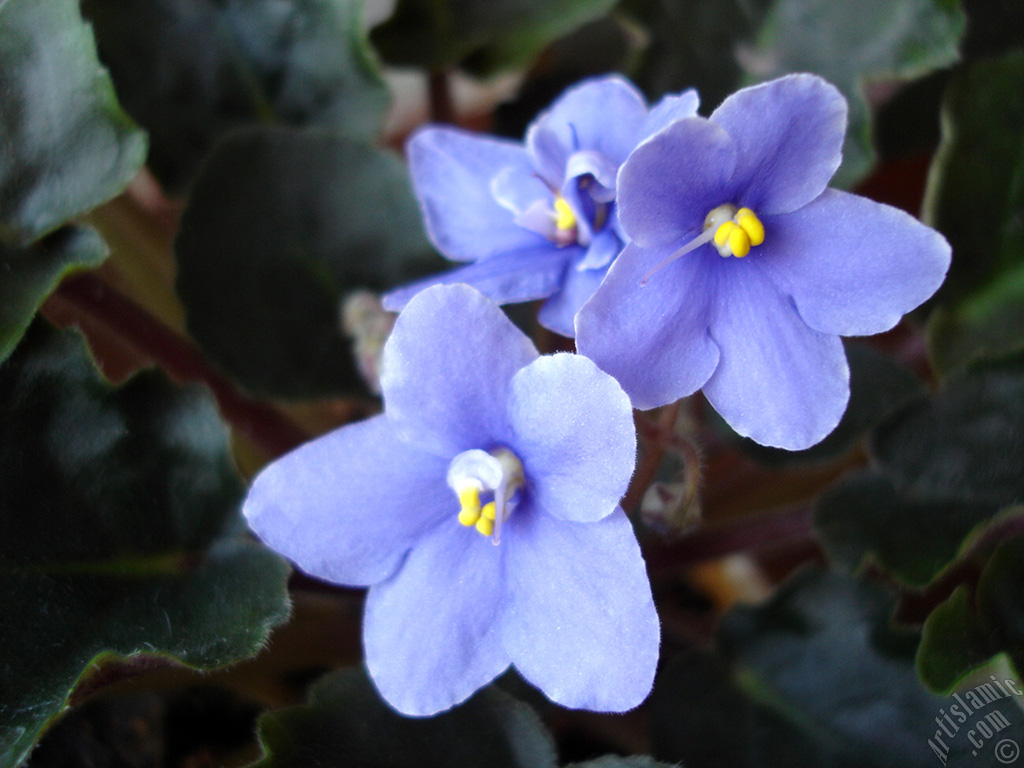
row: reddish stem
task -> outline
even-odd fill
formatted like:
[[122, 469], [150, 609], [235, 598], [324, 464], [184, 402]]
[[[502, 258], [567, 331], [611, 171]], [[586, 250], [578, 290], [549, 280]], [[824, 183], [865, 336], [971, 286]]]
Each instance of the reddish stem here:
[[429, 101], [431, 120], [436, 123], [454, 124], [456, 120], [456, 112], [451, 91], [450, 73], [446, 70], [430, 72], [428, 80]]
[[308, 436], [281, 413], [267, 404], [244, 395], [224, 376], [212, 368], [199, 351], [188, 341], [169, 329], [139, 306], [89, 272], [67, 278], [46, 302], [57, 310], [96, 321], [136, 351], [154, 359], [177, 381], [198, 381], [207, 385], [215, 396], [222, 413], [234, 428], [271, 457], [279, 456], [307, 440]]
[[754, 551], [782, 545], [805, 543], [813, 539], [813, 530], [810, 508], [800, 505], [780, 512], [735, 518], [728, 521], [702, 527], [672, 542], [648, 545], [643, 552], [650, 572], [678, 569], [682, 566], [723, 557], [733, 553]]

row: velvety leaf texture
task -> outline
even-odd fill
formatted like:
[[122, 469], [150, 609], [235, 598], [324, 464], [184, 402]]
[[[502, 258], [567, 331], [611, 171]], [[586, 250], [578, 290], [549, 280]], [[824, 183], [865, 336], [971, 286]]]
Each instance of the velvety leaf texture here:
[[260, 735], [266, 756], [250, 768], [306, 768], [310, 766], [387, 766], [391, 768], [417, 768], [424, 765], [440, 768], [555, 768], [554, 743], [532, 709], [496, 688], [485, 689], [459, 707], [432, 718], [404, 718], [392, 710], [379, 697], [365, 673], [360, 670], [342, 670], [326, 676], [312, 688], [309, 704], [267, 714], [260, 720]]
[[109, 77], [97, 60], [92, 32], [80, 16], [77, 0], [8, 0], [0, 5], [0, 135], [3, 139], [3, 152], [0, 156], [0, 240], [25, 245], [119, 193], [138, 170], [145, 157], [146, 139], [119, 107]]
[[67, 272], [74, 269], [98, 266], [107, 257], [107, 247], [97, 233], [87, 229], [69, 228], [57, 232], [31, 246], [22, 248], [0, 244], [0, 363], [10, 355], [41, 303]]
[[[893, 629], [888, 621], [894, 602], [882, 589], [837, 574], [808, 569], [791, 578], [764, 606], [735, 609], [724, 618], [718, 638], [724, 653], [741, 673], [739, 678], [747, 693], [796, 725], [826, 750], [829, 765], [885, 768], [895, 765], [924, 768], [936, 764], [938, 750], [944, 753], [943, 763], [951, 766], [1000, 765], [992, 750], [978, 751], [969, 739], [968, 729], [996, 709], [1009, 721], [1003, 737], [1024, 737], [1024, 715], [1013, 701], [1004, 701], [967, 713], [970, 720], [952, 737], [937, 729], [937, 721], [956, 701], [931, 694], [919, 684], [912, 664], [918, 636]], [[937, 733], [944, 741], [934, 741]]]
[[772, 7], [760, 32], [756, 48], [743, 56], [752, 80], [762, 81], [787, 72], [813, 72], [827, 78], [844, 92], [850, 103], [850, 125], [843, 151], [844, 162], [831, 185], [847, 188], [866, 174], [873, 163], [869, 111], [861, 89], [865, 80], [873, 75], [912, 79], [952, 63], [958, 59], [957, 47], [965, 28], [965, 17], [956, 3], [938, 3], [933, 0], [778, 0]]
[[306, 131], [278, 128], [241, 131], [221, 144], [199, 176], [176, 243], [179, 268], [177, 287], [188, 313], [188, 328], [210, 357], [250, 391], [281, 397], [311, 397], [363, 390], [348, 340], [342, 333], [340, 317], [344, 298], [355, 289], [383, 290], [430, 271], [440, 261], [430, 251], [404, 166], [394, 154], [355, 140]]
[[95, 26], [100, 56], [109, 67], [124, 106], [149, 132], [152, 145], [148, 164], [167, 186], [178, 189], [191, 179], [200, 161], [221, 134], [247, 124], [273, 122], [297, 126], [313, 125], [341, 131], [347, 135], [370, 138], [379, 130], [389, 97], [361, 29], [358, 0], [298, 0], [286, 4], [270, 0], [84, 0], [83, 11]]
[[270, 628], [287, 617], [285, 583], [289, 568], [282, 560], [245, 537], [236, 509], [242, 492], [227, 453], [226, 436], [211, 400], [198, 388], [174, 389], [160, 374], [142, 373], [115, 392], [100, 380], [76, 333], [54, 333], [41, 325], [31, 328], [20, 348], [0, 369], [0, 480], [5, 490], [0, 513], [5, 533], [0, 542], [0, 585], [5, 620], [0, 625], [0, 677], [4, 685], [0, 706], [0, 766], [20, 763], [47, 722], [60, 712], [74, 683], [100, 655], [159, 654], [199, 667], [220, 666], [256, 653], [266, 640]]
[[[933, 165], [926, 202], [926, 218], [948, 238], [955, 253], [948, 281], [938, 296], [955, 307], [957, 320], [969, 326], [1005, 322], [1008, 304], [1019, 317], [1024, 299], [1024, 201], [1024, 148], [1020, 139], [1024, 126], [1024, 105], [1019, 96], [1024, 86], [1024, 51], [1018, 49], [998, 59], [980, 61], [954, 79], [947, 92], [942, 115], [943, 137]], [[1009, 333], [995, 349], [998, 353], [1014, 342], [1018, 336]], [[942, 337], [932, 340], [933, 349], [943, 343]]]
[[610, 10], [615, 0], [439, 0], [399, 0], [393, 17], [374, 30], [371, 39], [389, 63], [401, 66], [421, 66], [431, 70], [440, 70], [453, 65], [464, 65], [479, 73], [491, 73], [497, 70], [527, 64], [546, 44]]

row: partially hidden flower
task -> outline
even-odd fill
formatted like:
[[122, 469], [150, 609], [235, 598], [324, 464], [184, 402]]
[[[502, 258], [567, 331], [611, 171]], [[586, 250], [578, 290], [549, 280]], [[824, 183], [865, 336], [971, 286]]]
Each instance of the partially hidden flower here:
[[636, 444], [630, 401], [616, 382], [585, 357], [565, 353], [543, 357], [497, 306], [467, 285], [431, 287], [408, 304], [385, 347], [382, 382], [385, 413], [321, 437], [272, 463], [256, 477], [242, 510], [261, 539], [312, 575], [342, 585], [369, 586], [363, 627], [366, 664], [383, 698], [403, 714], [425, 716], [449, 709], [513, 665], [521, 675], [562, 706], [619, 712], [638, 705], [651, 689], [658, 654], [659, 626], [641, 553], [627, 517], [618, 505], [634, 468]]
[[835, 88], [815, 75], [792, 75], [734, 93], [707, 119], [692, 117], [676, 121], [638, 147], [623, 166], [618, 179], [619, 219], [632, 241], [613, 265], [604, 282], [576, 318], [577, 349], [618, 379], [638, 409], [657, 407], [702, 389], [709, 402], [738, 433], [766, 445], [798, 450], [817, 443], [836, 426], [849, 400], [849, 372], [840, 336], [874, 334], [890, 328], [935, 292], [949, 268], [951, 249], [943, 237], [901, 210], [826, 187], [839, 165], [847, 118], [847, 103]]
[[529, 126], [525, 144], [468, 133], [454, 128], [429, 126], [416, 133], [408, 143], [407, 152], [414, 189], [419, 199], [430, 238], [440, 252], [453, 261], [473, 263], [385, 295], [385, 308], [398, 311], [422, 288], [440, 282], [470, 284], [501, 305], [547, 298], [537, 318], [543, 326], [571, 338], [575, 313], [592, 294], [625, 243], [614, 203], [618, 168], [640, 141], [675, 119], [695, 115], [699, 101], [695, 91], [666, 97], [649, 112], [638, 89], [619, 76], [588, 80], [567, 91]]

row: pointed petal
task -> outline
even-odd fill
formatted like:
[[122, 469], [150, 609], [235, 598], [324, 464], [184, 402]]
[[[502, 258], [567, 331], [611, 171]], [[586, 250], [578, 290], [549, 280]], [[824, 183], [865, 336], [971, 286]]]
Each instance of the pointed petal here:
[[514, 224], [514, 215], [495, 199], [492, 190], [492, 181], [502, 172], [532, 185], [532, 167], [529, 156], [522, 146], [508, 141], [478, 136], [452, 128], [428, 127], [417, 132], [408, 143], [407, 152], [412, 180], [424, 214], [427, 231], [437, 248], [448, 258], [457, 261], [475, 261], [497, 253], [539, 244], [539, 236]]
[[677, 95], [668, 95], [662, 98], [651, 110], [645, 122], [641, 132], [644, 139], [663, 129], [676, 120], [696, 116], [699, 105], [699, 97], [696, 89], [690, 89]]
[[714, 269], [708, 269], [707, 259], [720, 259], [708, 245], [673, 262], [652, 276], [646, 285], [641, 286], [641, 280], [651, 268], [674, 249], [643, 249], [629, 244], [615, 261], [601, 285], [576, 316], [576, 349], [618, 380], [636, 408], [647, 409], [670, 403], [699, 389], [718, 365], [719, 351], [708, 332], [709, 306], [717, 290]]
[[568, 523], [541, 513], [514, 515], [509, 522], [507, 576], [513, 603], [504, 623], [503, 639], [513, 662], [522, 675], [554, 701], [567, 707], [616, 712], [628, 710], [640, 704], [650, 691], [657, 663], [660, 629], [642, 557], [628, 519], [618, 510], [596, 523]]
[[383, 352], [381, 385], [387, 413], [402, 438], [449, 459], [466, 449], [490, 447], [505, 440], [508, 434], [507, 403], [510, 383], [515, 373], [539, 356], [531, 341], [513, 325], [498, 306], [467, 284], [430, 287], [411, 300], [399, 317]]
[[409, 554], [398, 573], [388, 581], [375, 585], [368, 594], [364, 620], [364, 643], [368, 670], [382, 697], [398, 711], [411, 716], [430, 716], [459, 704], [503, 672], [511, 663], [500, 637], [500, 623], [506, 604], [501, 558], [504, 551], [471, 528], [461, 527], [453, 516], [450, 525], [443, 525], [419, 542]]
[[344, 585], [369, 586], [391, 576], [414, 541], [458, 507], [445, 482], [448, 462], [401, 442], [385, 416], [379, 416], [337, 430], [304, 445], [267, 466], [255, 478], [242, 509], [254, 532], [267, 544], [313, 576]]
[[618, 215], [623, 227], [633, 241], [646, 248], [675, 243], [680, 247], [688, 239], [701, 233], [706, 216], [714, 208], [731, 200], [732, 180], [736, 159], [736, 147], [722, 128], [702, 118], [684, 118], [642, 143], [622, 166], [618, 179]]
[[768, 222], [771, 233], [758, 260], [780, 288], [794, 297], [799, 312], [809, 326], [822, 332], [844, 335], [867, 335], [889, 330], [907, 313], [928, 299], [941, 284], [950, 264], [951, 248], [941, 235], [901, 210], [844, 192], [827, 190], [807, 206]]
[[558, 291], [574, 252], [578, 254], [580, 249], [572, 247], [562, 248], [549, 244], [545, 246], [497, 255], [482, 261], [429, 277], [386, 294], [382, 298], [383, 307], [389, 311], [401, 311], [414, 296], [434, 285], [468, 284], [475, 288], [497, 304], [519, 303], [548, 297]]
[[571, 155], [580, 150], [593, 150], [601, 153], [616, 165], [621, 164], [637, 144], [647, 111], [643, 97], [631, 83], [618, 75], [588, 80], [568, 90], [546, 111], [537, 118], [528, 132], [526, 142], [542, 176], [550, 183], [560, 187], [565, 178], [566, 166]]
[[736, 179], [740, 186], [734, 203], [752, 208], [760, 216], [790, 212], [810, 202], [823, 191], [839, 166], [847, 122], [847, 102], [838, 89], [816, 75], [798, 74], [784, 77], [759, 85], [743, 89], [728, 97], [711, 116], [711, 121], [723, 127], [738, 147], [739, 159], [736, 168]]
[[849, 400], [849, 370], [840, 338], [808, 327], [787, 296], [782, 295], [760, 267], [760, 262], [731, 259], [722, 266], [734, 274], [719, 277], [722, 288], [718, 296], [710, 332], [721, 353], [719, 365], [703, 389], [709, 402], [738, 433], [763, 444], [797, 451], [819, 442], [835, 428]]
[[516, 374], [512, 382], [509, 408], [514, 450], [522, 462], [532, 503], [547, 513], [566, 520], [581, 522], [595, 521], [614, 512], [626, 490], [635, 465], [636, 439], [630, 401], [617, 382], [588, 359], [579, 355], [562, 353], [539, 358]]

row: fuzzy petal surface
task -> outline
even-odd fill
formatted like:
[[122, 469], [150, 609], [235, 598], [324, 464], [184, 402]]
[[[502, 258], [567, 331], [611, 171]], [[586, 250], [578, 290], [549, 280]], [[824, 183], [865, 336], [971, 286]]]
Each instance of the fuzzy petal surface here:
[[383, 352], [381, 387], [388, 415], [402, 438], [448, 459], [465, 450], [491, 447], [490, 443], [503, 443], [508, 436], [507, 405], [510, 383], [515, 373], [539, 356], [531, 341], [517, 329], [498, 306], [467, 284], [430, 287], [412, 299], [398, 319]]
[[529, 156], [521, 145], [509, 141], [484, 137], [445, 127], [426, 127], [417, 132], [407, 144], [407, 153], [413, 184], [423, 212], [428, 233], [439, 250], [448, 258], [457, 261], [474, 261], [501, 252], [539, 245], [542, 241], [539, 236], [515, 224], [514, 217], [492, 194], [492, 182], [500, 173], [529, 181], [533, 172]]
[[509, 519], [507, 578], [512, 603], [503, 624], [503, 639], [513, 662], [522, 675], [555, 702], [568, 707], [617, 712], [637, 707], [650, 692], [657, 662], [660, 636], [659, 623], [640, 550], [626, 515], [620, 509], [598, 522], [586, 524], [565, 522], [536, 510]]
[[513, 449], [522, 462], [529, 482], [528, 492], [534, 506], [560, 519], [578, 522], [593, 522], [613, 513], [625, 492], [635, 467], [636, 449], [635, 430], [629, 398], [616, 381], [586, 357], [563, 353], [539, 358], [516, 374], [512, 381], [509, 404], [509, 414], [513, 435]]
[[648, 137], [667, 127], [671, 123], [679, 119], [696, 116], [700, 101], [697, 91], [693, 88], [676, 95], [668, 95], [664, 97], [652, 108], [645, 121], [641, 133], [643, 138]]
[[537, 171], [551, 184], [559, 188], [564, 180], [566, 167], [570, 156], [580, 150], [592, 150], [600, 153], [616, 164], [622, 163], [636, 145], [640, 130], [647, 116], [647, 108], [643, 97], [631, 83], [618, 75], [588, 80], [568, 90], [534, 121], [527, 134], [526, 144], [535, 160]]
[[375, 585], [368, 593], [364, 621], [364, 642], [367, 668], [382, 697], [404, 715], [429, 716], [456, 706], [503, 672], [511, 662], [501, 640], [501, 621], [506, 605], [501, 549], [472, 529], [459, 525], [453, 512], [449, 525], [442, 525], [418, 542], [396, 574], [388, 581]]
[[551, 243], [547, 245], [496, 255], [482, 261], [428, 277], [390, 292], [382, 297], [383, 307], [389, 311], [401, 311], [412, 298], [431, 286], [462, 283], [472, 286], [498, 304], [524, 302], [548, 297], [560, 290], [566, 270], [571, 268], [570, 261], [582, 250], [576, 247], [559, 248]]
[[805, 207], [767, 222], [772, 232], [757, 260], [782, 290], [793, 296], [801, 316], [809, 326], [823, 332], [844, 335], [868, 335], [888, 330], [898, 323], [901, 317], [928, 299], [941, 284], [950, 264], [951, 248], [942, 235], [900, 210], [859, 196], [829, 189]]
[[342, 585], [361, 586], [373, 585], [391, 576], [418, 538], [450, 514], [455, 501], [444, 480], [448, 462], [400, 441], [386, 416], [379, 416], [340, 428], [306, 444], [268, 465], [255, 478], [243, 506], [243, 513], [260, 539], [311, 575]]
[[718, 289], [715, 271], [704, 268], [701, 258], [719, 258], [700, 252], [691, 253], [673, 262], [657, 273], [642, 287], [641, 280], [650, 269], [676, 248], [642, 249], [634, 244], [627, 246], [613, 264], [601, 285], [576, 317], [576, 342], [579, 353], [593, 359], [599, 367], [616, 378], [638, 409], [649, 409], [670, 403], [697, 390], [708, 380], [719, 361], [719, 349], [709, 333], [710, 302]]
[[710, 332], [722, 355], [717, 368], [702, 390], [711, 404], [737, 432], [761, 444], [797, 451], [819, 442], [835, 428], [849, 401], [849, 370], [840, 337], [809, 328], [788, 296], [783, 295], [760, 267], [760, 262], [730, 259], [719, 265], [721, 271], [734, 273], [718, 277], [723, 287], [717, 294]]
[[707, 120], [693, 117], [679, 120], [639, 145], [620, 170], [618, 180], [618, 217], [625, 231], [634, 242], [643, 247], [655, 247], [675, 243], [677, 248], [701, 232], [708, 213], [717, 206], [731, 201], [733, 172], [737, 161], [737, 148], [724, 129]]
[[790, 212], [810, 202], [823, 191], [839, 166], [847, 122], [847, 102], [838, 89], [816, 75], [798, 74], [779, 78], [763, 84], [743, 89], [728, 97], [711, 116], [711, 121], [724, 128], [738, 148], [736, 200], [731, 202], [752, 208], [759, 216]]

